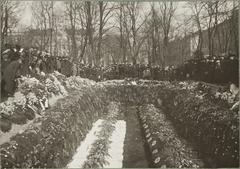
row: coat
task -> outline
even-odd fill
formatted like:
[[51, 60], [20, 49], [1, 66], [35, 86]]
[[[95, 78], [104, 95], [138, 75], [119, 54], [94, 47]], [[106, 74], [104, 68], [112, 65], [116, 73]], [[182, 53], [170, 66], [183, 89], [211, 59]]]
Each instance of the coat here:
[[3, 72], [3, 79], [5, 83], [4, 88], [4, 90], [8, 93], [13, 94], [16, 86], [15, 85], [15, 80], [17, 73], [18, 69], [19, 71], [20, 66], [20, 62], [17, 60], [13, 61], [6, 67], [6, 68]]

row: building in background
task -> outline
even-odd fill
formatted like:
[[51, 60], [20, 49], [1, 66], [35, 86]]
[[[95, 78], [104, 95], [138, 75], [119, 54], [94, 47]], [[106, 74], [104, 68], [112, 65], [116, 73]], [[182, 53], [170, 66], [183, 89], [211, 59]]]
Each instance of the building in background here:
[[[216, 31], [213, 37], [213, 44], [212, 51], [213, 55], [217, 57], [220, 56], [227, 56], [232, 55], [236, 57], [239, 57], [239, 31], [238, 26], [239, 21], [238, 17], [239, 13], [238, 10], [234, 10], [230, 19], [225, 20], [221, 23], [219, 23], [216, 27]], [[194, 54], [196, 51], [198, 43], [199, 33], [195, 32], [186, 36], [182, 38], [177, 38], [169, 42], [169, 55], [167, 59], [166, 57], [166, 64], [169, 65], [177, 65], [182, 64], [186, 61], [190, 59], [194, 58]], [[202, 31], [203, 39], [202, 49], [201, 51], [204, 56], [205, 56], [211, 55], [209, 44], [209, 29], [207, 29]]]

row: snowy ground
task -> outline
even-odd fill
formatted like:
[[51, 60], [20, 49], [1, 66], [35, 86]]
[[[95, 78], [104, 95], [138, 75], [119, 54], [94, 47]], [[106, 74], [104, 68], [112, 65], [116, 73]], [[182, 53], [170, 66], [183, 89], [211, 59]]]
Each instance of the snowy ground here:
[[102, 129], [101, 125], [103, 121], [101, 118], [94, 123], [92, 128], [88, 134], [87, 135], [85, 139], [81, 142], [79, 147], [78, 147], [76, 152], [72, 159], [72, 160], [67, 166], [67, 168], [81, 168], [84, 163], [87, 159], [88, 154], [91, 149], [91, 146], [97, 138], [97, 133]]
[[124, 143], [126, 131], [126, 122], [122, 120], [118, 120], [115, 125], [115, 130], [112, 135], [110, 139], [110, 140], [112, 143], [110, 145], [109, 156], [107, 159], [107, 161], [110, 163], [106, 165], [105, 164], [104, 168], [122, 168], [123, 164], [123, 153]]
[[122, 168], [123, 164], [123, 150], [126, 131], [126, 122], [123, 120], [117, 120], [119, 112], [119, 104], [115, 103], [116, 102], [111, 102], [109, 106], [109, 115], [104, 119], [100, 119], [96, 121], [84, 140], [80, 144], [75, 154], [70, 162], [67, 166], [67, 168], [79, 168], [92, 167], [115, 168]]

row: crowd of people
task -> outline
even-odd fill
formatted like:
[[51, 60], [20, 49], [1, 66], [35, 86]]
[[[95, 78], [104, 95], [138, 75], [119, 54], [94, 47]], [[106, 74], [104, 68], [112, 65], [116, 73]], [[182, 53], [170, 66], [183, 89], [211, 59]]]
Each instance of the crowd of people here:
[[224, 56], [212, 56], [214, 57], [208, 56], [204, 56], [206, 57], [192, 59], [188, 61], [183, 65], [179, 66], [175, 71], [175, 77], [179, 80], [186, 79], [190, 79], [198, 81], [202, 81], [210, 83], [220, 84], [233, 83], [237, 85], [238, 85], [239, 81], [239, 58], [233, 55], [226, 55]]
[[5, 44], [2, 51], [3, 51], [1, 57], [1, 92], [2, 96], [9, 96], [13, 95], [16, 88], [17, 82], [17, 78], [21, 76], [21, 75], [26, 76], [37, 76], [41, 74], [42, 73], [49, 73], [54, 71], [52, 70], [56, 70], [56, 66], [55, 62], [54, 57], [50, 57], [50, 54], [46, 51], [41, 51], [36, 48], [21, 48], [21, 46], [17, 45], [15, 45]]
[[121, 79], [126, 77], [139, 78], [149, 79], [156, 80], [171, 80], [169, 81], [178, 80], [192, 80], [208, 82], [209, 83], [220, 84], [225, 85], [223, 84], [233, 83], [237, 85], [239, 84], [239, 61], [237, 56], [231, 55], [227, 55], [229, 56], [213, 57], [207, 56], [199, 58], [194, 58], [187, 61], [183, 64], [178, 66], [166, 66], [164, 69], [160, 66], [152, 66], [139, 64], [135, 65], [125, 64], [118, 64], [112, 65], [105, 69], [103, 75], [107, 79]]
[[22, 48], [18, 45], [5, 44], [5, 45], [2, 51], [1, 74], [1, 90], [3, 96], [9, 96], [13, 95], [17, 84], [17, 78], [22, 75], [25, 76], [38, 76], [42, 74], [50, 73], [56, 70], [67, 76], [76, 75], [98, 81], [109, 79], [140, 78], [156, 80], [193, 80], [219, 84], [233, 83], [238, 85], [239, 81], [239, 64], [238, 57], [232, 55], [215, 57], [208, 56], [195, 58], [189, 60], [184, 64], [177, 66], [168, 66], [164, 68], [160, 66], [152, 66], [141, 64], [131, 65], [133, 64], [115, 64], [103, 67], [104, 66], [91, 66], [80, 64], [73, 64], [65, 57], [50, 56], [49, 51], [41, 51], [36, 48]]

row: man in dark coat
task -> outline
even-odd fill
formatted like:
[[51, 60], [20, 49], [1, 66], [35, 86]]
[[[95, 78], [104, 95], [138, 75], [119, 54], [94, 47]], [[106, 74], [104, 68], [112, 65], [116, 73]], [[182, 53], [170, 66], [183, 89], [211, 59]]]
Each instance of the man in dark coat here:
[[20, 54], [21, 47], [18, 45], [16, 45], [15, 48], [16, 50], [13, 55], [12, 60], [13, 61], [18, 60], [20, 58], [21, 52]]
[[17, 77], [18, 71], [20, 67], [21, 63], [21, 59], [20, 59], [12, 61], [8, 66], [7, 66], [3, 72], [3, 78], [4, 84], [4, 88], [3, 88], [7, 95], [12, 96], [14, 93], [16, 85], [15, 78]]

